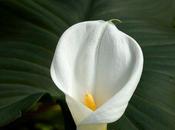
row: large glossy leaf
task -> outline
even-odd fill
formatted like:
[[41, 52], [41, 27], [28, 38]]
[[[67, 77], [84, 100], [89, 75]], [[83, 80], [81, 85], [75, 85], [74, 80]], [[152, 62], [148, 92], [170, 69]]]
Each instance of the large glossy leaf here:
[[[109, 130], [135, 130], [139, 129], [154, 130], [170, 130], [175, 129], [175, 52], [175, 30], [173, 27], [174, 22], [173, 22], [175, 7], [175, 2], [172, 0], [155, 0], [157, 1], [148, 0], [77, 0], [0, 0], [0, 15], [1, 13], [0, 26], [1, 30], [0, 35], [0, 109], [0, 125], [3, 125], [21, 116], [21, 112], [25, 111], [34, 103], [38, 101], [43, 94], [48, 93], [60, 99], [62, 93], [55, 87], [50, 77], [49, 71], [50, 65], [55, 48], [60, 35], [62, 34], [64, 30], [73, 24], [82, 21], [100, 19], [107, 20], [113, 18], [118, 18], [124, 22], [119, 25], [117, 23], [118, 28], [135, 38], [142, 47], [145, 59], [143, 74], [139, 85], [125, 113], [119, 121], [109, 125]], [[68, 126], [69, 129], [73, 129]]]

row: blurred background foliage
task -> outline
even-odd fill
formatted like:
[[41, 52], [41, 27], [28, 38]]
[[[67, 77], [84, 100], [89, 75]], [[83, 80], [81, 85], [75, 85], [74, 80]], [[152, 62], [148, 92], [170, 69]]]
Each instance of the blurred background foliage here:
[[55, 99], [53, 99], [49, 96], [48, 95], [44, 95], [39, 101], [31, 106], [29, 110], [25, 112], [21, 118], [19, 118], [13, 122], [1, 128], [1, 129], [6, 130], [64, 130], [64, 121], [61, 108], [58, 104]]
[[109, 130], [175, 130], [175, 42], [175, 0], [97, 0], [0, 0], [0, 75], [0, 129], [5, 130], [64, 130], [75, 130], [75, 125], [68, 109], [65, 103], [64, 96], [57, 88], [51, 80], [49, 69], [56, 46], [60, 36], [70, 26], [78, 22], [90, 20], [107, 20], [117, 18], [123, 21], [122, 24], [115, 24], [118, 28], [136, 39], [140, 45], [143, 51], [145, 60], [143, 74], [136, 91], [133, 96], [125, 113], [119, 121], [112, 123], [108, 126]]

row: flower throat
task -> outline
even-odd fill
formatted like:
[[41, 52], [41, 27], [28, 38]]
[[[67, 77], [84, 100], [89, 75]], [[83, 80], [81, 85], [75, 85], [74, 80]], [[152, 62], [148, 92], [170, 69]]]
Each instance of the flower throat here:
[[84, 105], [93, 111], [97, 110], [96, 109], [96, 104], [94, 99], [91, 93], [87, 92], [84, 97]]

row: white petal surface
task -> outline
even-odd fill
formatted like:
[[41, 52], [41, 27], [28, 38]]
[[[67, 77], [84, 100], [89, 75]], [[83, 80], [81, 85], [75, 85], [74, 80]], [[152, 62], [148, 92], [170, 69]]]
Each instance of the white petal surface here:
[[[51, 68], [51, 74], [52, 78], [57, 86], [67, 95], [66, 100], [76, 123], [77, 124], [91, 124], [112, 122], [119, 119], [124, 112], [131, 97], [140, 79], [142, 71], [143, 65], [143, 57], [142, 52], [139, 46], [135, 40], [129, 36], [118, 30], [113, 24], [109, 22], [99, 21], [89, 21], [76, 24], [71, 27], [63, 34], [58, 43], [55, 53]], [[94, 113], [89, 109], [83, 105], [83, 98], [86, 92], [91, 92], [94, 96], [98, 108]]]
[[[111, 27], [105, 29], [107, 34], [106, 36], [104, 32], [103, 39], [105, 39], [101, 41], [101, 48], [99, 54], [96, 76], [97, 80], [96, 81], [96, 90], [95, 94], [97, 103], [100, 103], [100, 107], [93, 113], [80, 123], [85, 124], [108, 123], [113, 122], [117, 120], [121, 117], [125, 110], [131, 97], [133, 94], [140, 79], [143, 67], [143, 55], [141, 50], [139, 46], [135, 40], [129, 36], [120, 31], [116, 30], [115, 28], [111, 26]], [[110, 45], [106, 46], [107, 40]], [[104, 37], [109, 37], [107, 38]]]
[[82, 104], [82, 103], [75, 100], [71, 97], [68, 95], [66, 95], [66, 101], [71, 112], [74, 120], [76, 124], [77, 125], [81, 124], [82, 119], [83, 120], [91, 114], [92, 114], [92, 111]]
[[98, 32], [102, 32], [105, 21], [92, 21], [88, 22], [85, 22], [77, 24], [71, 27], [63, 34], [58, 43], [55, 53], [51, 68], [51, 75], [53, 80], [58, 87], [65, 93], [73, 97], [77, 100], [82, 100], [85, 91], [93, 92], [92, 91], [93, 87], [94, 87], [95, 65], [95, 55], [96, 49], [98, 45], [98, 37], [100, 38], [101, 34]]

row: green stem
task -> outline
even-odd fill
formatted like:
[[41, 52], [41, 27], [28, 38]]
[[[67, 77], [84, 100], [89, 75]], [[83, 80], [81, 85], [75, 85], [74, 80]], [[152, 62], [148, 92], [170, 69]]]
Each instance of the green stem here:
[[107, 124], [89, 124], [85, 125], [79, 125], [77, 126], [77, 130], [107, 130]]

